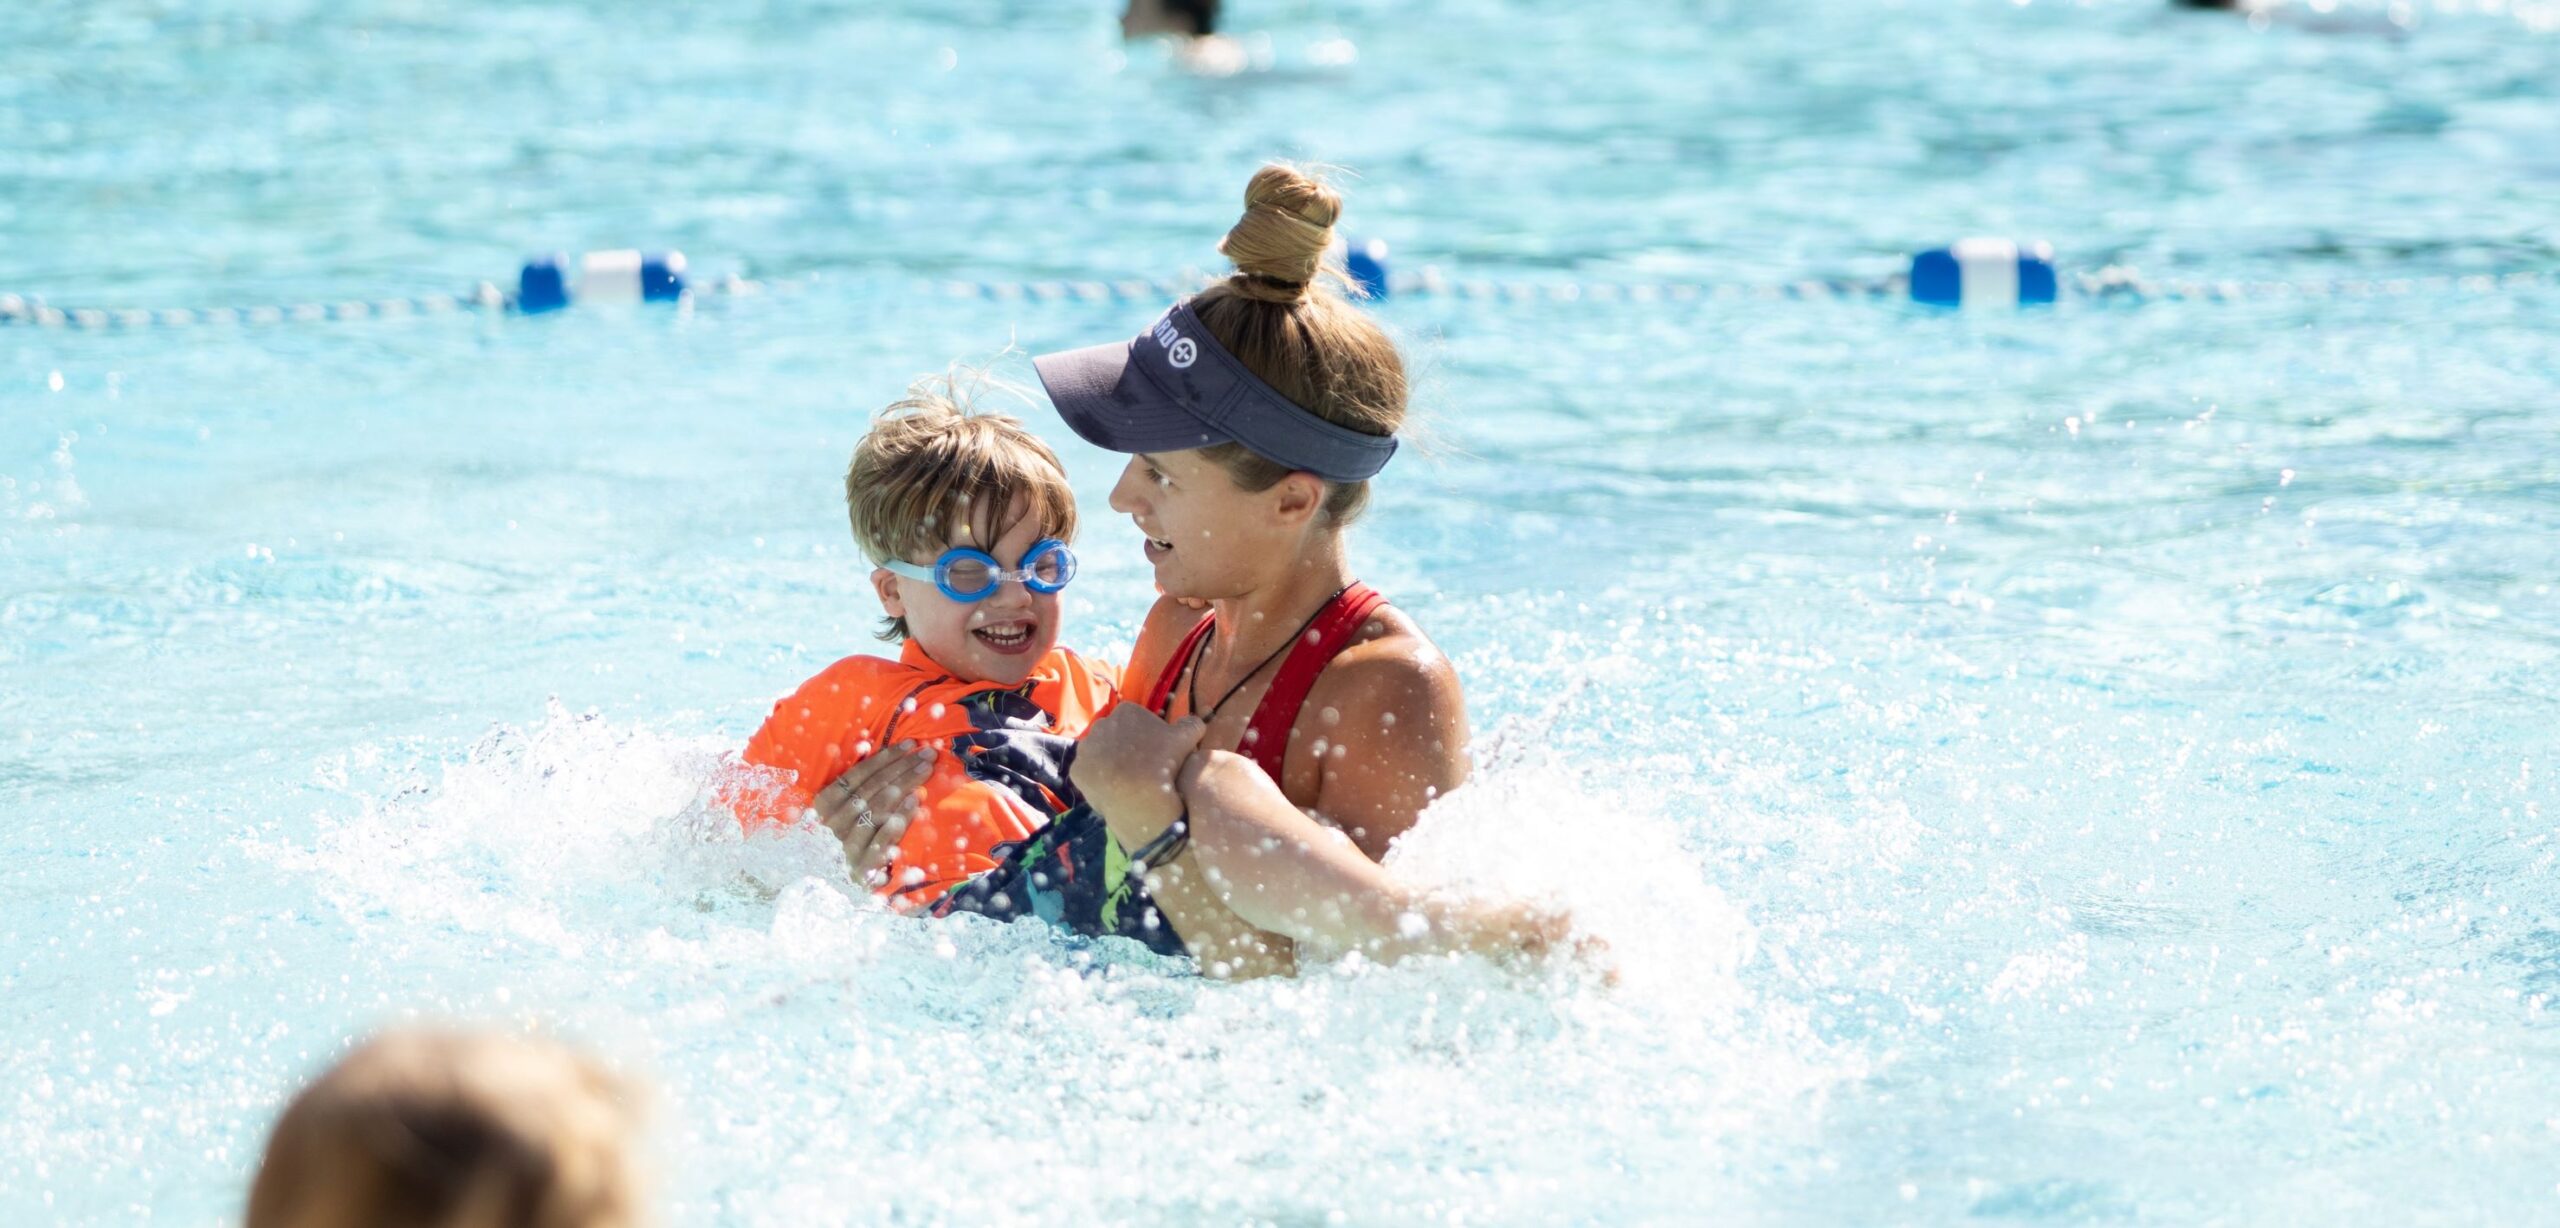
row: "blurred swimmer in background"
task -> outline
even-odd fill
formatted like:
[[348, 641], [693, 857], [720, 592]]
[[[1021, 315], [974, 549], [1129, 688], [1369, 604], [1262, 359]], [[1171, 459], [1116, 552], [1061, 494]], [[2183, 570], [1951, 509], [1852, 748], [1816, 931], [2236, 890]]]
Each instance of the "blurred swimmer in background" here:
[[1123, 36], [1132, 40], [1150, 36], [1167, 35], [1190, 39], [1215, 36], [1220, 0], [1130, 0], [1121, 17]]
[[2372, 35], [2394, 39], [2409, 36], [2416, 22], [2414, 5], [2394, 4], [2382, 13], [2352, 12], [2295, 3], [2290, 0], [2171, 0], [2171, 8], [2229, 12], [2245, 17], [2254, 29], [2264, 29], [2278, 25], [2314, 33]]
[[1230, 76], [1253, 67], [1253, 58], [1242, 43], [1217, 31], [1221, 0], [1129, 0], [1120, 20], [1123, 38], [1132, 42], [1156, 38], [1172, 39], [1176, 57], [1185, 70], [1204, 76]]
[[1219, 31], [1221, 0], [1129, 0], [1119, 22], [1125, 41], [1167, 40], [1176, 66], [1193, 77], [1208, 79], [1248, 78], [1256, 82], [1327, 81], [1340, 79], [1359, 59], [1358, 47], [1349, 39], [1338, 34], [1322, 36], [1285, 55], [1276, 53], [1270, 36], [1258, 33], [1239, 38]]

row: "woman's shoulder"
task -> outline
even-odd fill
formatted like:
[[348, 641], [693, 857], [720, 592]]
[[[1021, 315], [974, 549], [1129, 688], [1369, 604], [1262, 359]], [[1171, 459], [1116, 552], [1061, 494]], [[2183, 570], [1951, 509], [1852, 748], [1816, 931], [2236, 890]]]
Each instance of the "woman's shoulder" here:
[[1288, 771], [1306, 796], [1372, 859], [1383, 857], [1390, 843], [1410, 828], [1432, 799], [1462, 785], [1468, 773], [1469, 728], [1457, 669], [1408, 614], [1389, 606], [1373, 612], [1318, 678], [1297, 718]]
[[1175, 656], [1184, 638], [1211, 615], [1207, 609], [1188, 604], [1171, 597], [1159, 596], [1143, 621], [1129, 659], [1121, 674], [1122, 691], [1142, 700]]
[[1413, 712], [1417, 707], [1435, 712], [1463, 706], [1462, 688], [1454, 665], [1408, 613], [1392, 605], [1379, 606], [1327, 666], [1310, 694], [1310, 707], [1331, 706], [1344, 714]]

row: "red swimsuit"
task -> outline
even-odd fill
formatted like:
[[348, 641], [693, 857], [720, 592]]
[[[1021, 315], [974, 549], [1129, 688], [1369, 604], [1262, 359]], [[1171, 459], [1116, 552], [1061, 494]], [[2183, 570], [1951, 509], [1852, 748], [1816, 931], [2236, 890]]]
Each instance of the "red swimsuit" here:
[[[1252, 758], [1275, 784], [1281, 783], [1286, 753], [1297, 718], [1318, 677], [1386, 601], [1385, 597], [1356, 580], [1321, 609], [1302, 633], [1264, 695], [1239, 742], [1238, 752]], [[1148, 706], [1160, 716], [1168, 716], [1173, 690], [1214, 629], [1214, 617], [1204, 617], [1187, 635], [1148, 694]]]
[[[966, 911], [1005, 920], [1033, 915], [1081, 935], [1129, 937], [1167, 956], [1186, 954], [1185, 945], [1147, 895], [1141, 875], [1130, 873], [1131, 857], [1089, 805], [1079, 802], [1029, 839], [997, 849], [998, 866], [959, 884], [930, 907], [934, 916]], [[1278, 784], [1295, 721], [1320, 673], [1385, 602], [1375, 591], [1355, 582], [1320, 611], [1290, 651], [1247, 727], [1239, 746]], [[1212, 620], [1204, 617], [1147, 692], [1151, 709], [1164, 715], [1178, 680], [1210, 632]]]

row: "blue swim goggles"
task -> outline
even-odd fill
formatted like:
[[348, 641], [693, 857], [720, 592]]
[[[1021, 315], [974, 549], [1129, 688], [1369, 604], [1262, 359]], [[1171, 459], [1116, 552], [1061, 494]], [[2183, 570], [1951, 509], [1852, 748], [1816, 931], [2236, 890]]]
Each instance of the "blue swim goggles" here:
[[1059, 592], [1073, 579], [1077, 568], [1076, 556], [1066, 543], [1057, 539], [1043, 539], [1029, 547], [1014, 570], [1003, 569], [993, 555], [972, 548], [956, 547], [944, 553], [931, 568], [896, 558], [878, 564], [898, 576], [934, 583], [943, 594], [956, 601], [967, 603], [983, 600], [1005, 582], [1020, 581], [1032, 592], [1045, 594]]

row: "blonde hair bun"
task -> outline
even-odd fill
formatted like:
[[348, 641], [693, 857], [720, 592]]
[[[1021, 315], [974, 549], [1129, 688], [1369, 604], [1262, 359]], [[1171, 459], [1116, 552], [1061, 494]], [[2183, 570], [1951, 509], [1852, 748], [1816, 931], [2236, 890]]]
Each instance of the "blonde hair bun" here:
[[1317, 178], [1294, 167], [1272, 163], [1255, 172], [1245, 191], [1245, 212], [1218, 247], [1233, 261], [1239, 275], [1229, 283], [1244, 296], [1266, 302], [1291, 303], [1307, 297], [1324, 271], [1323, 263], [1341, 207], [1341, 197]]

